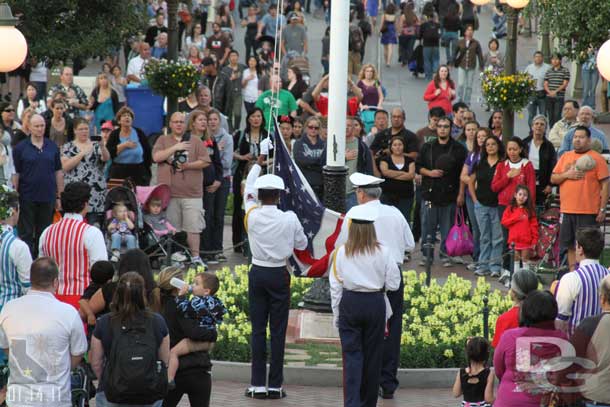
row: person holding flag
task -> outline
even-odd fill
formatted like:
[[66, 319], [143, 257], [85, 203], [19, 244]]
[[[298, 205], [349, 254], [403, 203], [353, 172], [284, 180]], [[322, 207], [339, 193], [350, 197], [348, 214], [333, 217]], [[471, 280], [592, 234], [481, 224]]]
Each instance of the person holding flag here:
[[340, 336], [343, 355], [344, 395], [344, 407], [375, 407], [377, 403], [377, 395], [381, 379], [384, 333], [385, 323], [391, 311], [384, 292], [397, 290], [401, 285], [400, 271], [390, 252], [377, 238], [375, 221], [379, 218], [379, 208], [374, 205], [359, 205], [352, 208], [346, 215], [348, 225], [348, 238], [344, 245], [337, 247], [331, 257], [329, 277], [333, 315]]
[[[400, 283], [396, 290], [391, 290], [386, 293], [392, 309], [392, 316], [388, 321], [389, 334], [383, 342], [383, 358], [379, 394], [383, 399], [391, 399], [399, 384], [397, 377], [400, 353], [400, 343], [402, 328], [402, 319], [404, 300], [404, 286], [401, 271], [405, 253], [414, 249], [415, 243], [411, 230], [404, 216], [396, 207], [382, 204], [379, 199], [382, 193], [380, 185], [384, 180], [376, 177], [357, 172], [350, 176], [350, 181], [356, 188], [357, 207], [369, 208], [378, 212], [374, 225], [378, 241], [388, 250], [390, 258], [398, 265], [397, 275]], [[348, 223], [344, 222], [336, 242], [336, 248], [348, 241]]]
[[[252, 264], [249, 274], [249, 287], [248, 291], [252, 330], [251, 348], [252, 352], [251, 375], [251, 385], [245, 390], [246, 397], [260, 399], [279, 399], [285, 397], [287, 393], [282, 389], [283, 375], [284, 351], [290, 301], [290, 275], [287, 269], [287, 261], [295, 249], [304, 250], [309, 245], [302, 226], [294, 212], [281, 210], [277, 207], [281, 191], [285, 190], [284, 180], [276, 175], [268, 174], [259, 177], [266, 156], [261, 153], [248, 174], [244, 191], [245, 207], [244, 225], [249, 239], [252, 256]], [[268, 378], [267, 373], [266, 337], [267, 321], [269, 321], [271, 336], [271, 360]]]

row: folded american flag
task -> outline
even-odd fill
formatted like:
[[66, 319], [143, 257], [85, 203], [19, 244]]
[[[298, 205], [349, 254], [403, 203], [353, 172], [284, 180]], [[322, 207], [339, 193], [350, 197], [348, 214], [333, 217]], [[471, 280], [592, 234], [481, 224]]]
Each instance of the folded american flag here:
[[343, 214], [325, 208], [319, 201], [309, 184], [288, 152], [278, 128], [277, 122], [275, 122], [273, 144], [275, 148], [274, 173], [283, 179], [286, 189], [280, 193], [279, 208], [285, 211], [290, 210], [296, 214], [302, 225], [308, 240], [308, 246], [306, 250], [295, 250], [289, 261], [295, 276], [306, 277], [326, 277], [328, 270], [329, 255], [334, 248], [336, 240], [339, 234], [343, 220]]

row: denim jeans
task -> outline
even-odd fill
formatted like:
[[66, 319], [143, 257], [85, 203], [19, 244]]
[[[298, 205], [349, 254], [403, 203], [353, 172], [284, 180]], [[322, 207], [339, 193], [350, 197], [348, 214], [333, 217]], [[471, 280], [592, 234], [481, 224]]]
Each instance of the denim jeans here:
[[480, 240], [479, 238], [480, 249], [478, 261], [480, 270], [500, 273], [502, 268], [502, 263], [501, 258], [503, 250], [503, 233], [500, 221], [498, 208], [485, 206], [479, 203], [474, 203], [474, 209], [480, 232]]
[[527, 106], [528, 114], [528, 126], [532, 127], [531, 126], [534, 117], [539, 114], [544, 115], [546, 114], [546, 96], [544, 92], [537, 92], [534, 96], [530, 98], [530, 100]]
[[412, 58], [414, 47], [416, 40], [416, 36], [411, 36], [401, 35], [398, 37], [399, 45], [399, 61], [403, 64], [408, 64]]
[[475, 212], [474, 206], [474, 202], [471, 197], [469, 193], [466, 193], [465, 203], [468, 216], [473, 235], [473, 241], [474, 245], [473, 254], [472, 258], [476, 261], [478, 260], [480, 251], [480, 231], [476, 217]]
[[549, 121], [549, 128], [551, 128], [555, 123], [561, 119], [562, 115], [562, 111], [564, 103], [564, 97], [546, 97], [546, 111]]
[[457, 96], [460, 101], [469, 104], [471, 99], [473, 83], [476, 69], [470, 69], [458, 68], [458, 83]]
[[434, 242], [437, 228], [440, 228], [441, 237], [441, 241], [439, 249], [440, 258], [447, 257], [445, 244], [450, 229], [454, 221], [456, 205], [455, 202], [446, 206], [438, 206], [430, 203], [430, 202], [422, 200], [421, 212], [422, 230], [422, 243], [426, 243], [429, 238]]
[[202, 233], [201, 246], [205, 252], [221, 252], [223, 248], [224, 216], [230, 187], [230, 178], [224, 178], [219, 188], [213, 193], [204, 192], [203, 202], [205, 211], [206, 228]]
[[400, 211], [407, 221], [411, 228], [412, 223], [411, 218], [411, 212], [413, 207], [414, 197], [406, 198], [402, 197], [398, 198], [384, 194], [383, 194], [380, 201], [384, 204], [396, 207]]
[[356, 194], [355, 192], [351, 192], [347, 194], [346, 195], [346, 209], [345, 207], [346, 212], [353, 207], [357, 205], [358, 205]]
[[438, 68], [439, 64], [440, 54], [439, 47], [435, 47], [423, 46], [423, 52], [424, 66], [425, 78], [428, 80], [432, 80], [434, 74]]
[[448, 46], [446, 48], [445, 46], [446, 62], [448, 64], [453, 64], [453, 60], [455, 53], [459, 36], [458, 32], [449, 31], [445, 31], [442, 36], [443, 40], [448, 42]]
[[596, 96], [595, 92], [599, 79], [599, 75], [597, 69], [589, 70], [582, 69], [583, 93], [583, 99], [582, 106], [589, 106], [593, 109], [595, 109], [596, 101]]
[[122, 235], [120, 232], [115, 232], [111, 234], [111, 250], [120, 250], [122, 243], [124, 242], [127, 249], [132, 249], [136, 248], [136, 239], [134, 235], [130, 234], [126, 234]]

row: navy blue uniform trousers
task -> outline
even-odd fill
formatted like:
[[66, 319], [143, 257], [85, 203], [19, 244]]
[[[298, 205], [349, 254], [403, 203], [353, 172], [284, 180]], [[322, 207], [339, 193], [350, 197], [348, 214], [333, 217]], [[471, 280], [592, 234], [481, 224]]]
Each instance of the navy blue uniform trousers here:
[[252, 327], [251, 348], [252, 357], [251, 372], [251, 386], [267, 386], [267, 352], [266, 329], [269, 322], [270, 331], [271, 357], [268, 381], [268, 388], [281, 388], [283, 380], [283, 371], [284, 351], [290, 304], [290, 276], [285, 267], [265, 267], [252, 265], [249, 274], [249, 307]]
[[404, 304], [404, 284], [401, 271], [401, 279], [398, 291], [388, 291], [387, 294], [392, 310], [392, 316], [388, 321], [389, 336], [385, 338], [383, 348], [381, 383], [382, 388], [384, 393], [394, 393], [399, 385], [397, 378], [397, 372], [399, 364], [402, 327], [402, 319]]
[[364, 293], [344, 290], [339, 307], [339, 331], [343, 355], [344, 395], [344, 407], [376, 407], [381, 372], [385, 321], [385, 304], [382, 292], [374, 292]]

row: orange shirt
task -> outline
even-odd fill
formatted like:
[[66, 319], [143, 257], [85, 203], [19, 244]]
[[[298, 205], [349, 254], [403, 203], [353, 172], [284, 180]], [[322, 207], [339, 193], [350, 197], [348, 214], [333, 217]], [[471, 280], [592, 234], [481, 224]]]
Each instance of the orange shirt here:
[[[603, 157], [597, 152], [591, 150], [583, 154], [587, 154], [595, 160], [596, 164], [595, 168], [585, 173], [585, 177], [580, 180], [565, 180], [560, 186], [560, 210], [562, 213], [575, 214], [598, 214], [600, 210], [600, 194], [601, 190], [600, 181], [609, 177], [608, 165]], [[577, 153], [573, 150], [562, 154], [552, 173], [560, 174], [568, 170], [582, 154]]]

